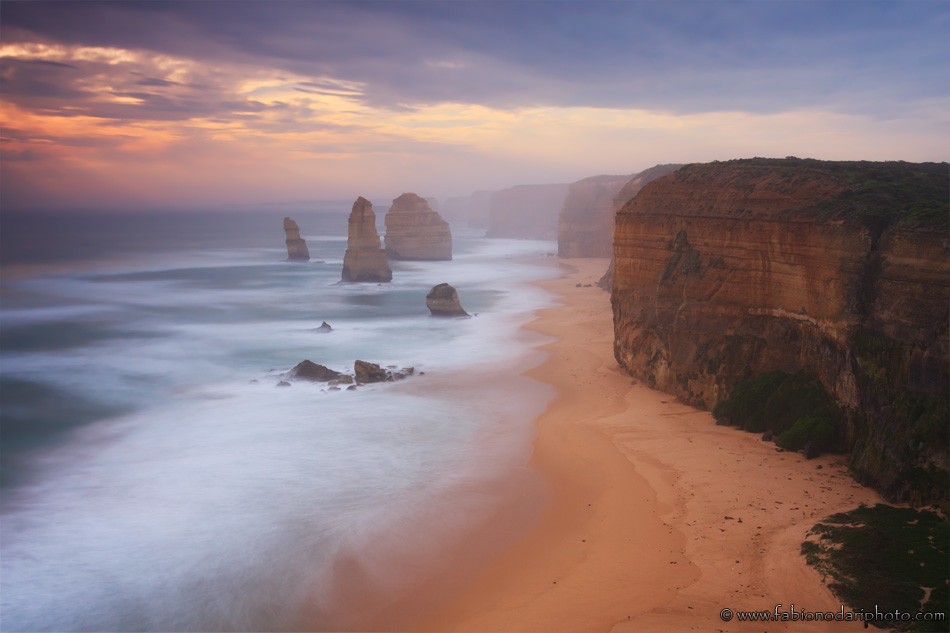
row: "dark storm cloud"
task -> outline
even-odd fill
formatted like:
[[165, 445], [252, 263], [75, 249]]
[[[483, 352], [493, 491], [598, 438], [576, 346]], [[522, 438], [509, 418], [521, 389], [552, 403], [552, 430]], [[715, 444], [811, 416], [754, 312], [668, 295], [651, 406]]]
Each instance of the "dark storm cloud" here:
[[178, 82], [176, 82], [155, 78], [146, 78], [140, 80], [136, 82], [137, 85], [153, 87], [164, 87], [182, 85]]
[[[212, 82], [187, 85], [159, 79], [140, 79], [141, 72], [117, 65], [91, 61], [76, 61], [72, 64], [45, 63], [8, 57], [0, 59], [0, 89], [6, 102], [43, 114], [70, 117], [83, 116], [106, 119], [147, 121], [182, 121], [200, 117], [222, 116], [226, 118], [253, 117], [267, 110], [268, 106], [253, 100], [235, 99], [224, 86]], [[102, 91], [98, 84], [107, 84], [119, 89]], [[144, 86], [153, 90], [140, 90]]]
[[824, 106], [883, 115], [906, 101], [947, 95], [948, 9], [945, 2], [883, 3], [743, 2], [356, 2], [4, 3], [3, 23], [13, 41], [26, 35], [64, 43], [142, 49], [204, 61], [252, 63], [311, 77], [328, 77], [365, 84], [361, 100], [380, 107], [405, 107], [442, 102], [478, 103], [493, 106], [590, 106], [664, 109], [678, 113], [728, 109], [769, 112], [805, 107]]

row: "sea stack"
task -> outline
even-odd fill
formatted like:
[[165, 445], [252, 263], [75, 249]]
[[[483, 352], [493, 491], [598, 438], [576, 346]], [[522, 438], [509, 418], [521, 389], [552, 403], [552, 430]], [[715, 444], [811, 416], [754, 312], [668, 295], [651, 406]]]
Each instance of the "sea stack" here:
[[310, 257], [308, 248], [305, 240], [300, 237], [299, 227], [296, 222], [288, 217], [284, 217], [283, 224], [286, 236], [286, 242], [288, 254], [288, 260], [293, 261], [309, 261]]
[[451, 317], [462, 316], [470, 316], [461, 306], [456, 289], [447, 283], [442, 283], [432, 288], [426, 297], [426, 304], [430, 311], [432, 316], [447, 316]]
[[394, 200], [392, 205], [385, 217], [386, 232], [385, 241], [386, 254], [393, 260], [452, 260], [452, 238], [448, 223], [436, 212], [431, 209], [426, 200], [413, 193], [405, 193]]
[[360, 196], [354, 204], [349, 218], [347, 250], [344, 257], [342, 280], [353, 282], [388, 282], [392, 280], [392, 271], [388, 261], [387, 254], [381, 247], [381, 243], [376, 227], [376, 218], [371, 202]]

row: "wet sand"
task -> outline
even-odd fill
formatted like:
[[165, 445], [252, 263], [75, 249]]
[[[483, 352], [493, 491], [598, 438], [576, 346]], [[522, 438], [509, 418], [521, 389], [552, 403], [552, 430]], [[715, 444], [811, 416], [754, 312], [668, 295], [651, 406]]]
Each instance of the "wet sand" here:
[[861, 622], [723, 622], [721, 609], [746, 610], [782, 609], [838, 611], [840, 604], [800, 555], [800, 543], [811, 526], [826, 515], [883, 500], [873, 491], [858, 485], [847, 474], [843, 456], [824, 456], [808, 461], [800, 454], [784, 452], [753, 434], [715, 425], [711, 414], [677, 403], [672, 396], [633, 383], [612, 358], [612, 317], [608, 292], [575, 284], [595, 284], [608, 265], [607, 259], [581, 259], [562, 263], [563, 277], [537, 284], [561, 296], [560, 306], [544, 310], [526, 328], [555, 338], [543, 347], [551, 356], [526, 374], [555, 388], [557, 395], [537, 421], [538, 432], [530, 465], [546, 479], [550, 500], [534, 527], [490, 560], [442, 606], [420, 620], [399, 618], [398, 629], [436, 631], [687, 631], [864, 630]]

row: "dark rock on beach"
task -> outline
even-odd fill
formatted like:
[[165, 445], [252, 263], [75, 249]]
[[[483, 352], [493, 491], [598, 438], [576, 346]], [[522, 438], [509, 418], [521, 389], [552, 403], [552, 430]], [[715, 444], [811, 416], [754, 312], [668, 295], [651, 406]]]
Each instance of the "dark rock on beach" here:
[[385, 370], [376, 364], [360, 360], [356, 360], [354, 364], [354, 370], [357, 383], [367, 383], [384, 382], [390, 379], [390, 374]]
[[288, 374], [288, 378], [324, 382], [341, 379], [342, 374], [326, 367], [312, 362], [308, 360], [304, 360], [293, 368]]

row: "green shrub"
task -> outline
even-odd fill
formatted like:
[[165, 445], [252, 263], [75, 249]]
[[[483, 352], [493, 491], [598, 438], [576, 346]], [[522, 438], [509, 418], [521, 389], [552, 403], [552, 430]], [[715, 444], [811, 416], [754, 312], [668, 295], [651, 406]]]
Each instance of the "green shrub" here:
[[734, 425], [741, 426], [750, 431], [761, 432], [764, 428], [764, 419], [763, 414], [766, 402], [779, 385], [787, 379], [788, 374], [778, 370], [763, 373], [750, 380], [742, 382], [735, 387], [727, 400], [722, 402], [712, 412], [717, 417], [728, 417]]
[[716, 417], [729, 417], [733, 425], [740, 426], [750, 432], [758, 433], [770, 430], [777, 435], [786, 437], [778, 444], [790, 450], [800, 450], [809, 440], [824, 451], [835, 450], [838, 442], [837, 423], [841, 418], [841, 413], [816, 376], [803, 371], [792, 375], [777, 370], [763, 373], [736, 386], [727, 400], [719, 404], [713, 412]]
[[[950, 522], [935, 512], [879, 504], [872, 508], [863, 505], [856, 510], [833, 515], [813, 527], [801, 551], [808, 563], [830, 578], [830, 587], [843, 602], [855, 610], [892, 612], [896, 610], [909, 613], [924, 612], [945, 614], [943, 621], [913, 622], [898, 627], [901, 631], [947, 631], [946, 616], [950, 602], [950, 577], [947, 563], [950, 552]], [[926, 600], [925, 587], [931, 590]], [[879, 626], [891, 625], [880, 621]]]
[[835, 427], [829, 418], [820, 414], [811, 414], [798, 419], [791, 427], [780, 434], [776, 442], [779, 446], [788, 450], [795, 451], [803, 449], [807, 443], [811, 443], [823, 452], [831, 451], [835, 448], [837, 435]]

